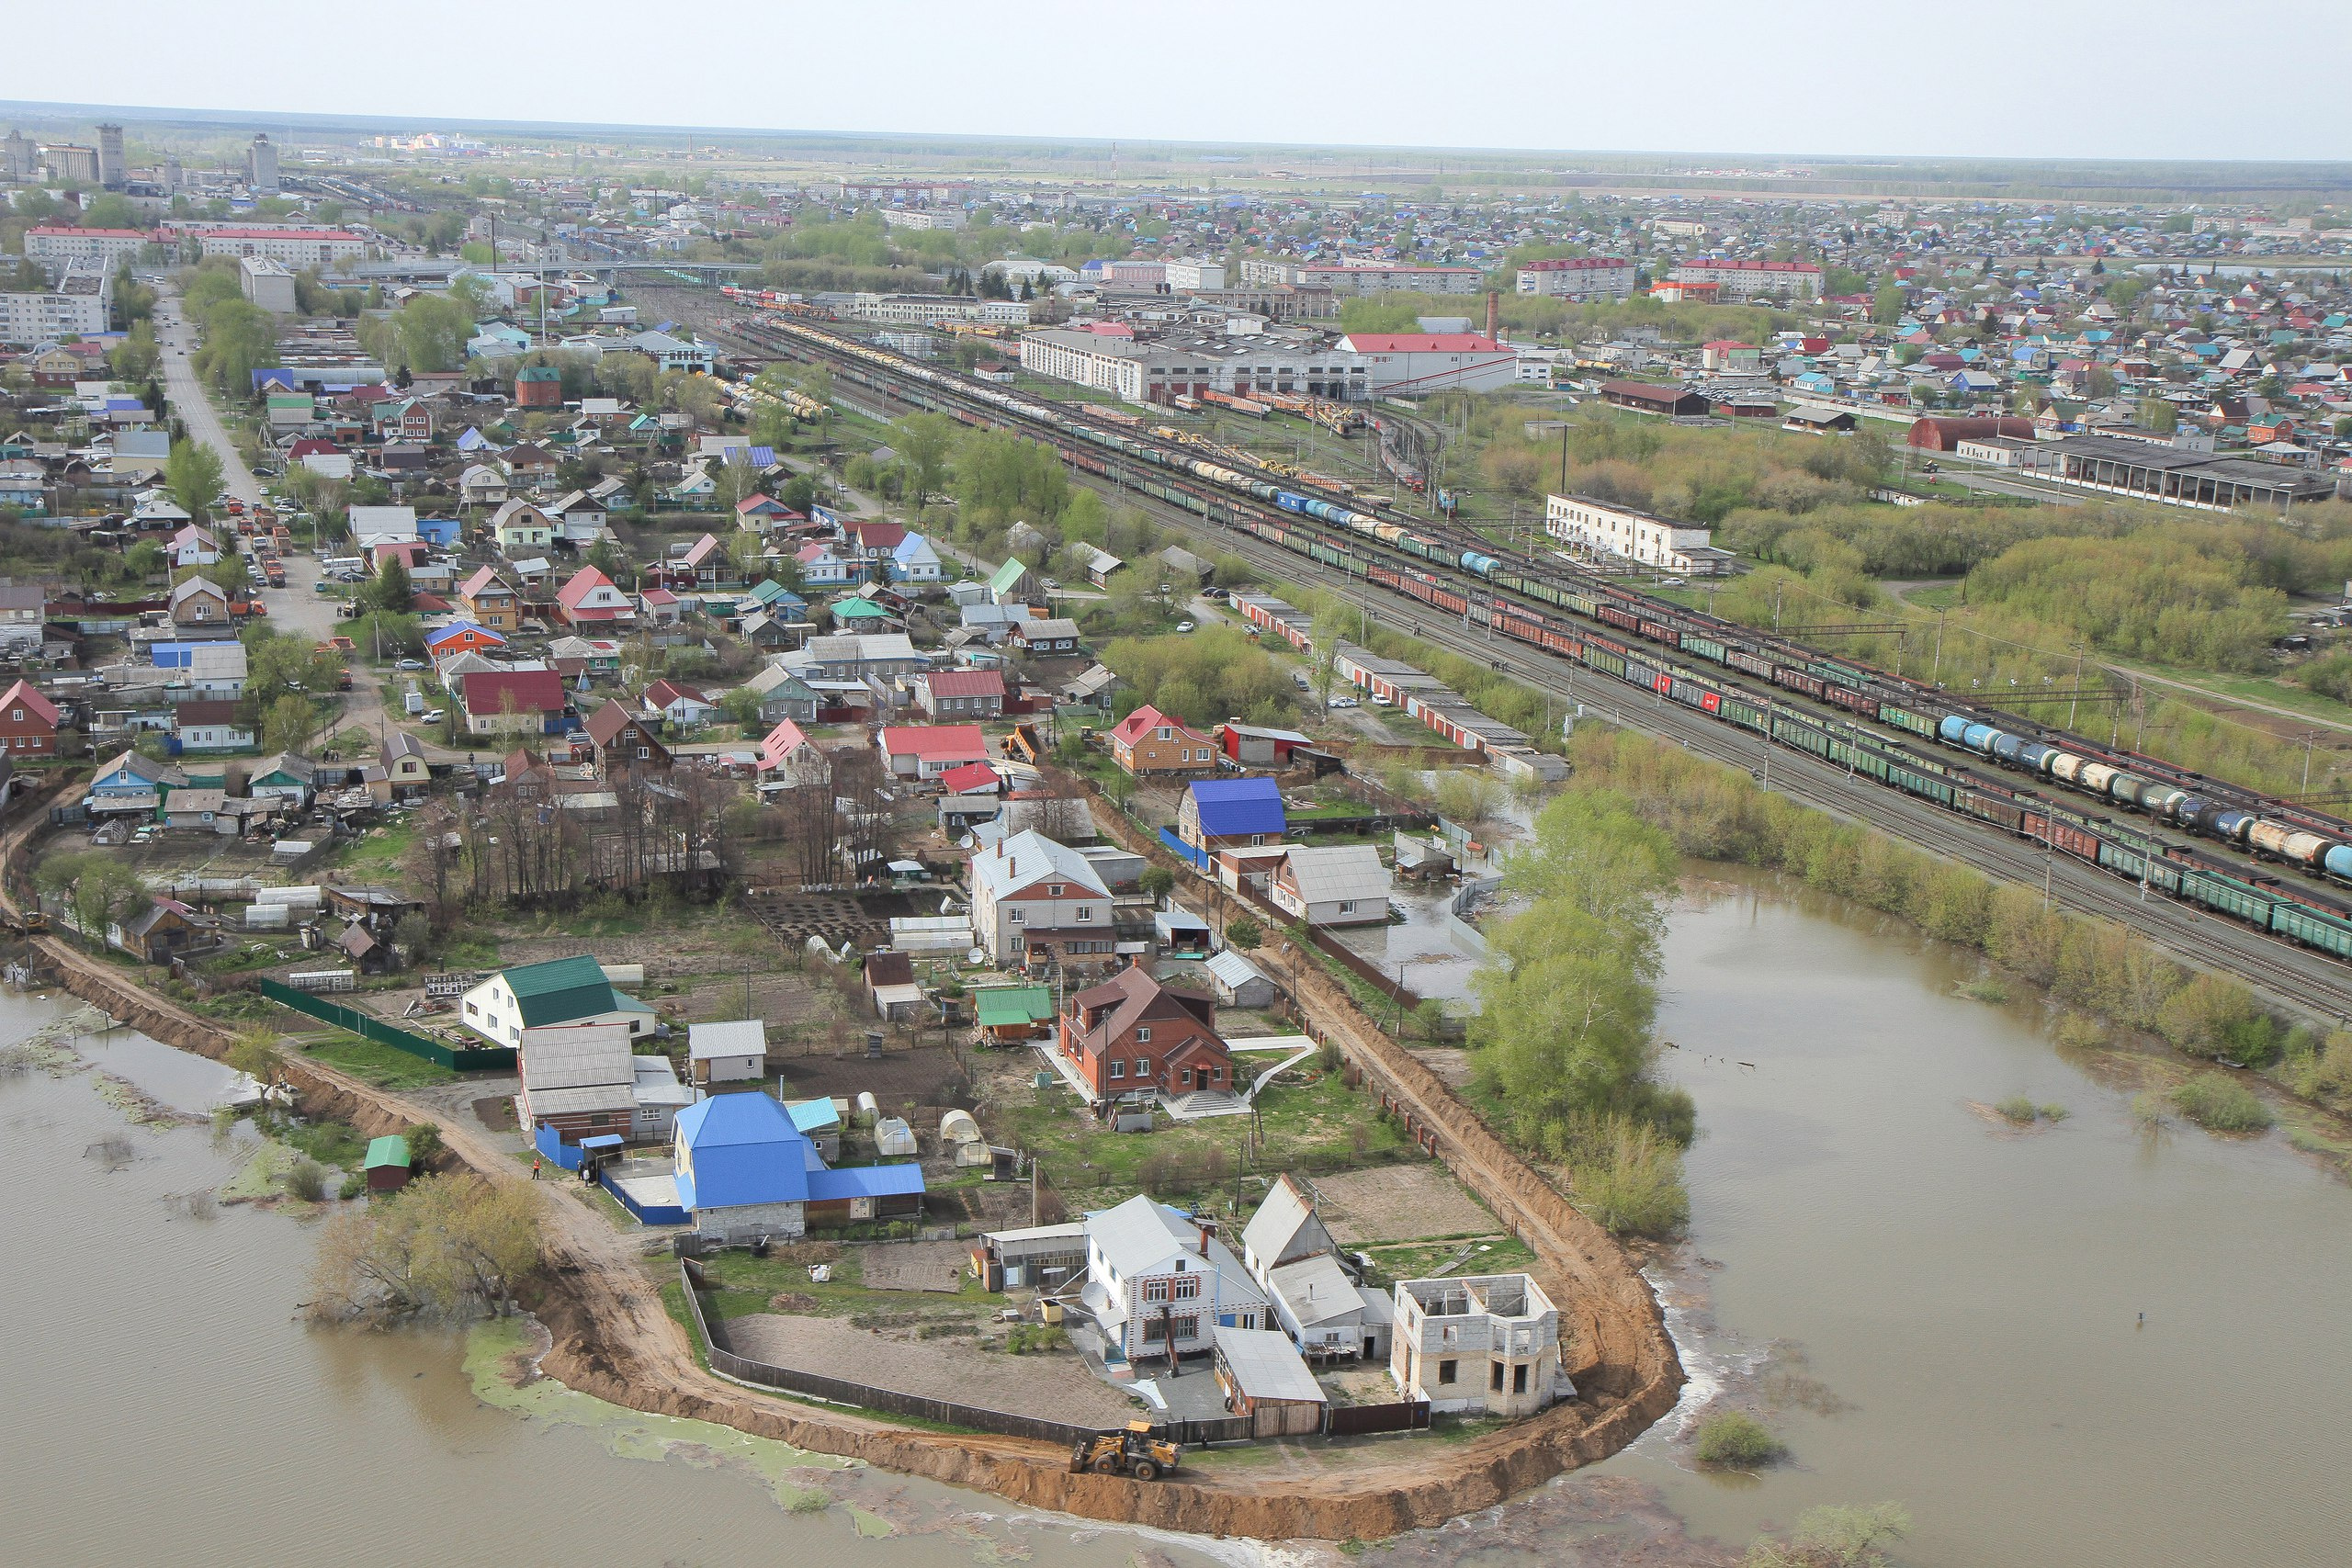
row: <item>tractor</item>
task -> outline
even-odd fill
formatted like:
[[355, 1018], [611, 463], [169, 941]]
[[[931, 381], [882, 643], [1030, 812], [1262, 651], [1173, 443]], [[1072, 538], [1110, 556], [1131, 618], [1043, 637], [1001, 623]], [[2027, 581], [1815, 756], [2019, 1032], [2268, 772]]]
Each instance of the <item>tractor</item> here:
[[1073, 1472], [1090, 1471], [1102, 1475], [1125, 1474], [1140, 1481], [1153, 1481], [1179, 1467], [1182, 1450], [1176, 1442], [1153, 1438], [1150, 1422], [1136, 1418], [1121, 1430], [1102, 1432], [1074, 1446], [1069, 1469]]

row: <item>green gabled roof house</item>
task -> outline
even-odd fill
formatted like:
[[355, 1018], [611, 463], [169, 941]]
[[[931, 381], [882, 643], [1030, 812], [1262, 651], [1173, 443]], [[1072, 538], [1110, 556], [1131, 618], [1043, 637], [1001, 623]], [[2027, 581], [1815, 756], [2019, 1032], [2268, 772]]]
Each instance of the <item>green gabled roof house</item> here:
[[1037, 585], [1028, 568], [1017, 557], [1006, 560], [989, 578], [988, 587], [991, 601], [1000, 605], [1027, 603], [1037, 594]]
[[652, 1035], [656, 1020], [651, 1007], [616, 990], [594, 957], [580, 955], [509, 968], [471, 987], [462, 997], [460, 1017], [464, 1026], [497, 1045], [519, 1047], [526, 1029], [591, 1023], [628, 1023], [632, 1040]]

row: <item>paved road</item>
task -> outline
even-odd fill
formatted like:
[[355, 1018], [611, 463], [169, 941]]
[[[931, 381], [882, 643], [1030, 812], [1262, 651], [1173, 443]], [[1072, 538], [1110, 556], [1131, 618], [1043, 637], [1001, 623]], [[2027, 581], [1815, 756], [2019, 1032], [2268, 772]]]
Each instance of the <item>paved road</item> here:
[[[166, 399], [191, 437], [211, 447], [221, 459], [224, 491], [252, 507], [266, 502], [262, 485], [244, 462], [211, 400], [195, 376], [188, 356], [198, 344], [197, 330], [182, 317], [178, 296], [166, 290], [159, 298], [155, 317], [157, 337], [163, 347]], [[277, 630], [319, 641], [338, 634], [338, 600], [316, 592], [323, 575], [316, 556], [297, 551], [285, 557], [287, 587], [259, 590], [269, 624]], [[379, 733], [383, 726], [383, 691], [379, 676], [363, 660], [351, 665], [354, 689], [343, 697], [343, 711], [334, 724], [336, 730], [356, 726]]]

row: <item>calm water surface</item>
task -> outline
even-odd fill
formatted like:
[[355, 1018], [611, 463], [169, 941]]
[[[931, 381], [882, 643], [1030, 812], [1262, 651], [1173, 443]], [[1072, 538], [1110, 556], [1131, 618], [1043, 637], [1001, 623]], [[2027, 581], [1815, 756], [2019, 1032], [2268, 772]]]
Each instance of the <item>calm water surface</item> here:
[[[2352, 1190], [2276, 1135], [2223, 1140], [2185, 1125], [2145, 1134], [2129, 1115], [2133, 1060], [2064, 1055], [2052, 1043], [2037, 1000], [1994, 1007], [1952, 994], [1977, 963], [1845, 906], [1756, 880], [1694, 902], [1672, 921], [1662, 1027], [1671, 1075], [1696, 1095], [1704, 1134], [1689, 1157], [1694, 1262], [1667, 1277], [1700, 1398], [1713, 1383], [1770, 1403], [1795, 1461], [1754, 1482], [1693, 1475], [1669, 1420], [1605, 1468], [1657, 1483], [1695, 1530], [1736, 1544], [1818, 1502], [1905, 1501], [1917, 1526], [1904, 1560], [1928, 1565], [2342, 1564], [2352, 1553]], [[1970, 1109], [2018, 1093], [2069, 1110], [2062, 1125], [2020, 1136]]]

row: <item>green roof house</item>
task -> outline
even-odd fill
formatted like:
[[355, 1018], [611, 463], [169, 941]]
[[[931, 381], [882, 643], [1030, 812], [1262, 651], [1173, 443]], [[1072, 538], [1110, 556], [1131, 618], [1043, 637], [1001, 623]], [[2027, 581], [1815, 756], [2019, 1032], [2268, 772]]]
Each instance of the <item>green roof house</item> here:
[[407, 1140], [395, 1134], [373, 1138], [368, 1145], [364, 1165], [367, 1187], [371, 1191], [395, 1191], [408, 1183], [413, 1174], [413, 1155]]
[[1029, 987], [992, 987], [977, 991], [975, 997], [978, 1025], [991, 1043], [1023, 1042], [1035, 1036], [1039, 1026], [1049, 1022], [1055, 1015], [1051, 991], [1044, 986]]
[[1001, 605], [1025, 604], [1037, 595], [1037, 585], [1028, 568], [1016, 558], [1006, 560], [989, 578], [988, 587], [991, 602]]
[[589, 1023], [628, 1023], [632, 1040], [652, 1035], [656, 1021], [653, 1010], [645, 1003], [615, 991], [602, 966], [591, 956], [581, 955], [509, 968], [473, 987], [462, 998], [460, 1018], [465, 1026], [496, 1045], [521, 1047], [525, 1030]]

